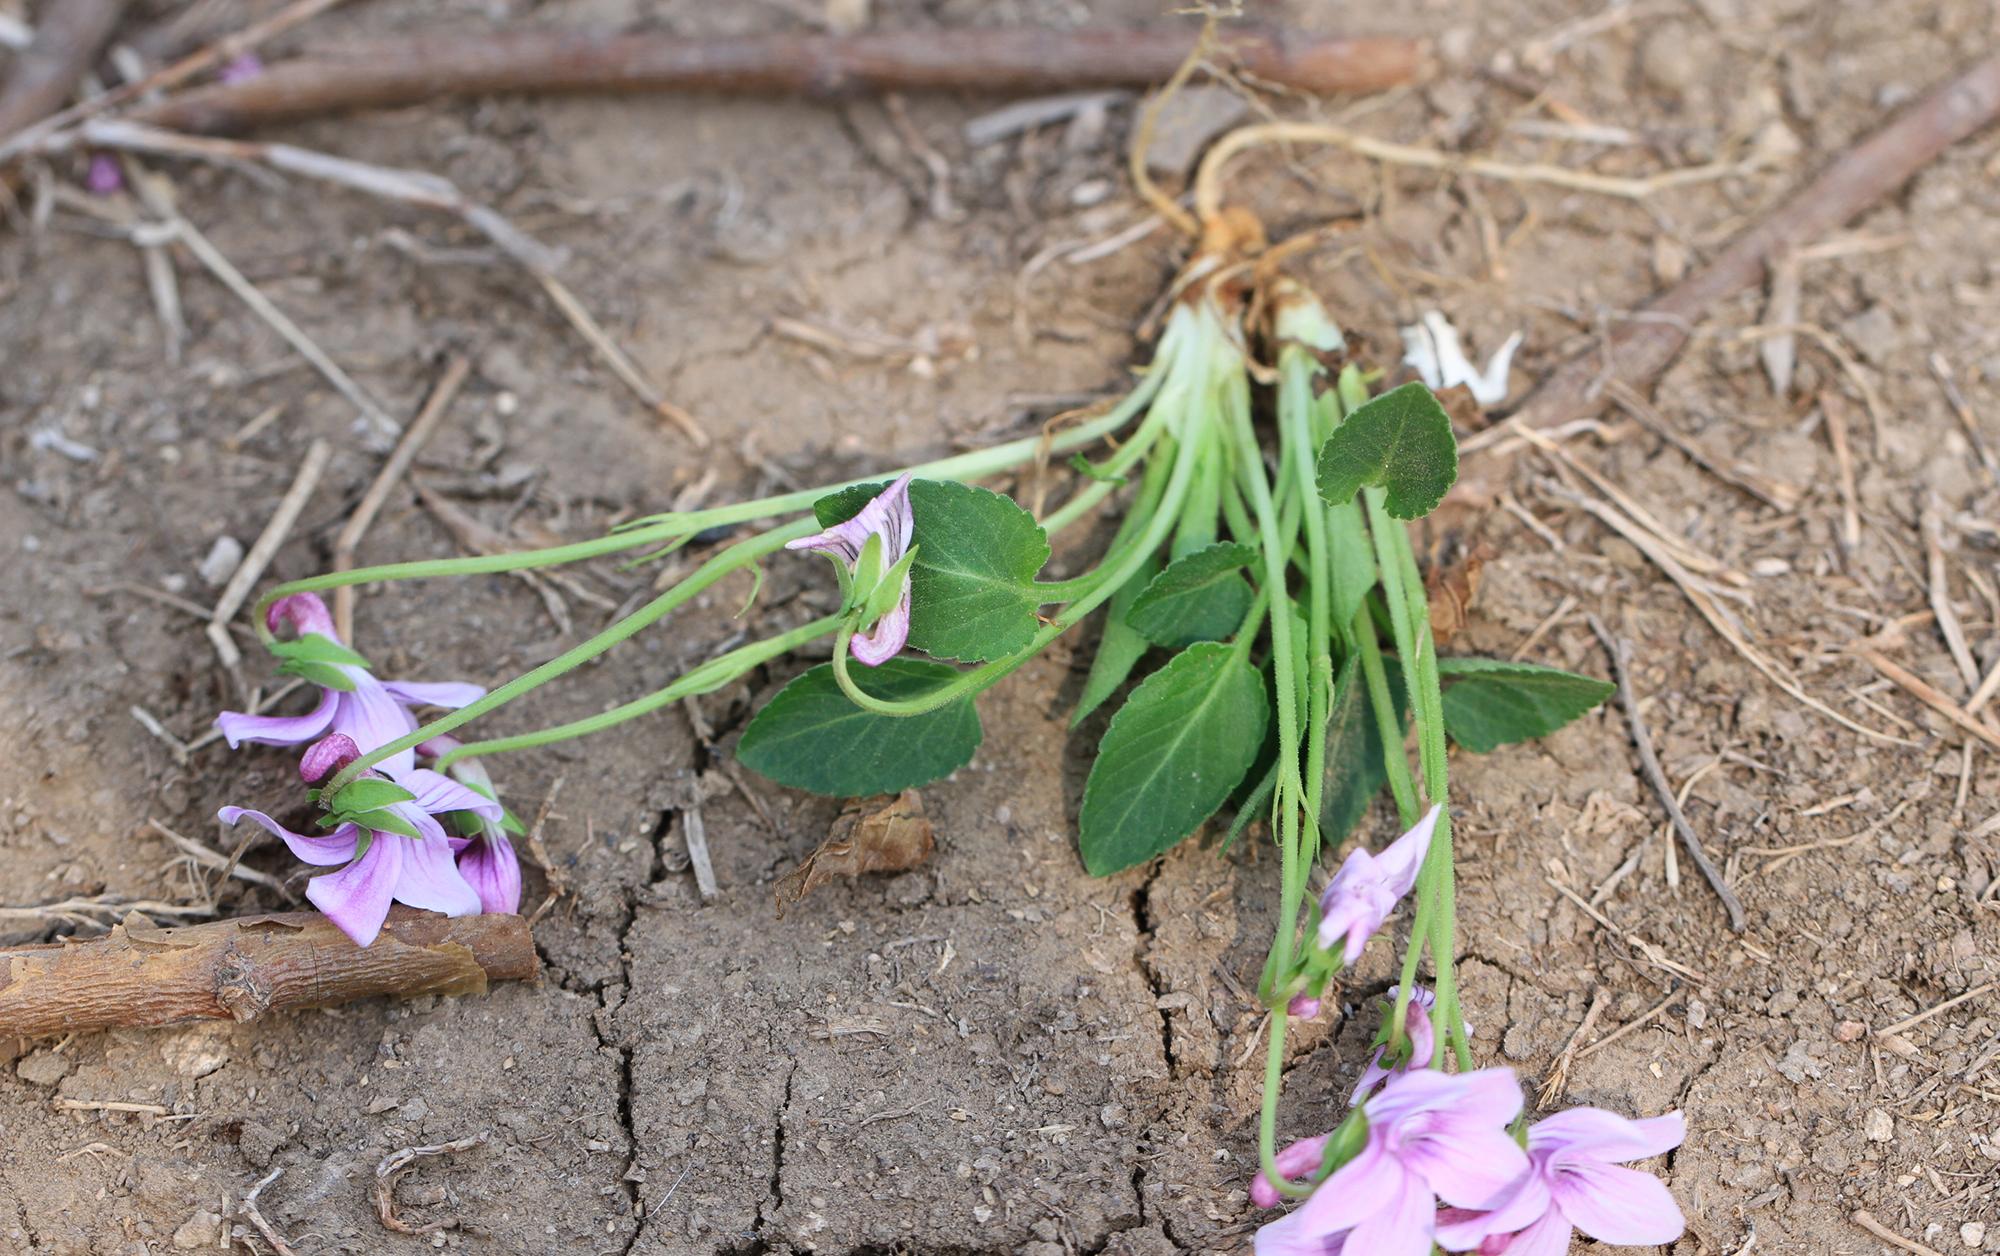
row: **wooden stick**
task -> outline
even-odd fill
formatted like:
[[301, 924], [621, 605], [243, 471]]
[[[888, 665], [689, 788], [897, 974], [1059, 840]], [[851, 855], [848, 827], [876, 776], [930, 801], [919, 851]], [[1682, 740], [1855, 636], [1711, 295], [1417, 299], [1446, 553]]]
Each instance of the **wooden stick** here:
[[14, 60], [12, 72], [0, 94], [0, 136], [7, 136], [53, 114], [86, 75], [110, 39], [126, 7], [125, 0], [70, 0], [66, 3], [44, 6], [34, 42]]
[[1878, 1037], [1901, 1033], [1943, 1012], [1995, 989], [2000, 989], [2000, 981], [1990, 981], [1894, 1024], [1871, 1032]]
[[[1034, 93], [1114, 86], [1147, 87], [1171, 75], [1189, 49], [1192, 34], [1182, 26], [1140, 29], [1092, 28], [1066, 31], [1031, 27], [860, 32], [848, 35], [784, 34], [692, 39], [656, 31], [615, 34], [583, 31], [521, 30], [480, 33], [456, 29], [346, 47], [271, 66], [257, 78], [196, 89], [138, 109], [132, 117], [178, 130], [217, 132], [356, 109], [399, 107], [442, 98], [501, 93], [611, 94], [701, 92], [837, 96], [865, 91], [922, 90]], [[1396, 86], [1417, 77], [1425, 61], [1421, 43], [1401, 38], [1320, 38], [1270, 29], [1239, 29], [1221, 35], [1222, 50], [1256, 78], [1314, 93], [1368, 92]]]
[[269, 1012], [336, 1005], [377, 996], [484, 993], [490, 981], [531, 979], [539, 968], [527, 922], [515, 915], [480, 915], [454, 919], [396, 906], [375, 943], [361, 949], [317, 912], [275, 913], [174, 928], [152, 928], [135, 937], [124, 925], [93, 941], [40, 944], [0, 950], [0, 1036], [41, 1037], [119, 1027], [156, 1027], [207, 1020], [249, 1021]]
[[[341, 572], [352, 570], [358, 545], [389, 496], [435, 430], [470, 372], [469, 359], [455, 355], [448, 363], [421, 408], [334, 541], [331, 570]], [[337, 631], [343, 641], [354, 641], [352, 620], [357, 588], [349, 584], [335, 589], [333, 613]]]
[[1685, 848], [1726, 909], [1732, 930], [1741, 933], [1748, 922], [1740, 901], [1721, 873], [1710, 860], [1682, 810], [1659, 762], [1630, 682], [1628, 666], [1630, 644], [1615, 637], [1595, 615], [1591, 615], [1588, 622], [1609, 655], [1621, 703], [1627, 716], [1631, 734], [1644, 774], [1658, 796]]
[[[1554, 428], [1599, 414], [1609, 400], [1607, 385], [1615, 378], [1642, 392], [1665, 370], [1692, 336], [1696, 323], [1721, 301], [1762, 281], [1771, 261], [1816, 240], [1883, 200], [1953, 145], [2000, 117], [2000, 52], [1974, 63], [1958, 76], [1938, 86], [1888, 124], [1840, 156], [1775, 211], [1738, 236], [1711, 261], [1619, 323], [1604, 342], [1589, 347], [1545, 379], [1508, 422], [1525, 427]], [[1454, 496], [1489, 500], [1505, 475], [1504, 459], [1488, 459]]]

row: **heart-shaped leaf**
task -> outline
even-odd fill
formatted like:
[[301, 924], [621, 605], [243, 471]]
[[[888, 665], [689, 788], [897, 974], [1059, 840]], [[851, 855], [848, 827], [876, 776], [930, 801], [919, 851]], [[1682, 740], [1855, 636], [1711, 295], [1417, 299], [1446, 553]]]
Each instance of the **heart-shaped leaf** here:
[[1240, 573], [1257, 555], [1250, 546], [1233, 543], [1218, 543], [1195, 550], [1175, 560], [1150, 581], [1131, 606], [1126, 618], [1131, 628], [1155, 644], [1176, 648], [1197, 642], [1227, 639], [1240, 627], [1255, 597], [1250, 585]]
[[[737, 747], [737, 761], [780, 784], [824, 795], [854, 798], [901, 791], [942, 778], [968, 763], [983, 737], [978, 715], [969, 696], [922, 715], [899, 718], [859, 708], [840, 688], [830, 663], [817, 666], [788, 683], [751, 721]], [[865, 694], [890, 701], [915, 699], [952, 681], [959, 673], [944, 664], [898, 656], [875, 668], [852, 667], [850, 675]]]
[[1457, 449], [1449, 417], [1434, 395], [1421, 383], [1411, 382], [1381, 395], [1353, 409], [1320, 450], [1317, 468], [1319, 492], [1327, 502], [1337, 505], [1350, 501], [1364, 484], [1385, 488], [1385, 506], [1393, 517], [1408, 520], [1422, 517], [1436, 507], [1457, 477]]

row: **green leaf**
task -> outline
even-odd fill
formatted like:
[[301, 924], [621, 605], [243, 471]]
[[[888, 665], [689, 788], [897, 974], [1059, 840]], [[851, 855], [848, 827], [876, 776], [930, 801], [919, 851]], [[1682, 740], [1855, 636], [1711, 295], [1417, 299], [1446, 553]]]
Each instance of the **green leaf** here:
[[1104, 471], [1093, 463], [1082, 453], [1075, 453], [1067, 464], [1074, 470], [1099, 483], [1108, 483], [1121, 486], [1129, 481], [1125, 475]]
[[[1354, 828], [1389, 779], [1380, 732], [1358, 655], [1350, 655], [1337, 672], [1329, 713], [1320, 819], [1322, 849], [1333, 852]], [[1399, 726], [1404, 722], [1401, 704], [1397, 702]], [[1399, 693], [1399, 684], [1392, 680], [1391, 694]]]
[[355, 682], [336, 665], [322, 662], [301, 660], [287, 660], [281, 662], [277, 670], [282, 674], [294, 675], [323, 688], [347, 692], [354, 691]]
[[1420, 518], [1436, 507], [1457, 477], [1457, 450], [1448, 415], [1428, 388], [1414, 381], [1383, 394], [1354, 409], [1322, 447], [1317, 466], [1319, 492], [1326, 501], [1337, 505], [1351, 500], [1363, 485], [1380, 485], [1386, 490], [1386, 508], [1393, 517], [1408, 520]]
[[[1036, 612], [1043, 599], [1033, 580], [1051, 554], [1045, 533], [1030, 514], [1004, 495], [952, 481], [914, 480], [910, 486], [914, 545], [920, 550], [912, 567], [911, 646], [937, 658], [978, 662], [1013, 653], [1028, 645], [1038, 627]], [[850, 519], [887, 485], [855, 485], [817, 500], [813, 511], [823, 527]]]
[[1150, 646], [1149, 642], [1128, 624], [1128, 614], [1132, 605], [1159, 571], [1161, 565], [1157, 556], [1148, 556], [1129, 579], [1114, 593], [1108, 604], [1103, 632], [1080, 698], [1071, 720], [1071, 727], [1075, 728], [1118, 689]]
[[395, 833], [408, 837], [422, 839], [423, 835], [410, 819], [392, 810], [378, 809], [370, 811], [349, 814], [345, 818], [358, 824], [370, 832], [378, 831]]
[[397, 803], [411, 801], [415, 798], [414, 794], [389, 780], [372, 777], [362, 777], [351, 782], [335, 793], [327, 805], [333, 813], [351, 815], [380, 809]]
[[1593, 708], [1615, 691], [1612, 683], [1547, 667], [1478, 657], [1438, 659], [1439, 676], [1444, 682], [1443, 713], [1446, 730], [1463, 747], [1482, 754], [1501, 746], [1550, 734]]
[[[831, 796], [857, 797], [896, 792], [942, 778], [969, 762], [983, 734], [970, 696], [923, 715], [904, 717], [877, 714], [856, 706], [839, 687], [830, 664], [822, 664], [794, 679], [757, 713], [741, 738], [736, 753], [740, 763], [782, 785]], [[868, 695], [891, 701], [918, 698], [951, 681], [959, 673], [945, 665], [899, 655], [876, 668], [854, 667], [849, 674]]]
[[367, 659], [355, 651], [322, 634], [310, 633], [293, 640], [275, 641], [270, 644], [270, 652], [281, 660], [369, 667]]
[[1131, 606], [1126, 618], [1131, 628], [1156, 644], [1176, 648], [1200, 641], [1222, 640], [1236, 633], [1254, 600], [1254, 592], [1239, 571], [1253, 561], [1257, 553], [1248, 545], [1221, 542], [1203, 547], [1175, 560], [1150, 581]]
[[1202, 642], [1184, 650], [1145, 680], [1133, 693], [1109, 725], [1086, 785], [1080, 818], [1080, 846], [1087, 869], [1094, 875], [1107, 875], [1147, 861], [1197, 830], [1227, 799], [1253, 763], [1271, 712], [1269, 699], [1259, 675], [1232, 645]]

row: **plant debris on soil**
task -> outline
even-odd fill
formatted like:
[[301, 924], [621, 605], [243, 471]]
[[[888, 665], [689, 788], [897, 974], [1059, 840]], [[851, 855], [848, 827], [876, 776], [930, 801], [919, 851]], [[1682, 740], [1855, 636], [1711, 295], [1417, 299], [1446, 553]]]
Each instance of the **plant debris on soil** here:
[[[0, 1250], [75, 1253], [291, 1247], [302, 1254], [417, 1249], [663, 1253], [1246, 1251], [1254, 1227], [1256, 987], [1278, 868], [1255, 836], [1093, 881], [1073, 841], [1088, 741], [1065, 728], [1088, 642], [1061, 642], [981, 700], [987, 749], [922, 799], [936, 851], [884, 876], [827, 876], [777, 922], [778, 887], [829, 838], [841, 808], [735, 771], [721, 755], [791, 664], [606, 736], [510, 764], [510, 805], [527, 815], [562, 777], [535, 850], [541, 983], [158, 1030], [0, 1041]], [[2000, 285], [2000, 136], [1990, 127], [1948, 151], [1888, 201], [1794, 258], [1797, 275], [1713, 305], [1650, 395], [1518, 449], [1495, 504], [1466, 513], [1441, 579], [1462, 612], [1451, 649], [1603, 673], [1590, 613], [1632, 647], [1628, 681], [1675, 803], [1745, 910], [1740, 934], [1670, 829], [1615, 704], [1540, 742], [1457, 763], [1463, 991], [1479, 1055], [1572, 1102], [1689, 1114], [1689, 1138], [1663, 1171], [1690, 1224], [1674, 1253], [2000, 1251], [2000, 758], [1992, 749], [2000, 607]], [[150, 161], [188, 222], [397, 424], [413, 420], [454, 355], [471, 363], [458, 395], [353, 548], [357, 564], [463, 553], [474, 533], [513, 546], [584, 538], [651, 509], [869, 473], [1119, 392], [1178, 246], [1123, 179], [1131, 101], [1100, 96], [975, 146], [967, 126], [1016, 101], [934, 95], [830, 104], [742, 98], [478, 98], [291, 124], [259, 137], [443, 178], [567, 257], [563, 283], [710, 445], [635, 398], [537, 283], [459, 220], [242, 165]], [[293, 907], [280, 850], [212, 827], [217, 803], [279, 788], [282, 758], [226, 755], [202, 734], [264, 676], [206, 636], [218, 541], [250, 550], [316, 440], [332, 448], [263, 582], [324, 571], [393, 442], [182, 245], [105, 217], [73, 152], [0, 201], [0, 693], [0, 944], [100, 932], [137, 905], [160, 924]], [[1274, 101], [1382, 139], [1625, 176], [1756, 156], [1754, 169], [1629, 201], [1303, 148], [1238, 158], [1230, 190], [1283, 236], [1344, 221], [1290, 266], [1376, 355], [1433, 307], [1488, 351], [1521, 328], [1513, 400], [1703, 262], [1827, 162], [1992, 43], [1986, 0], [1574, 5], [1501, 0], [1370, 11], [1368, 33], [1430, 39], [1439, 67], [1424, 84], [1353, 102]], [[496, 681], [553, 656], [647, 593], [657, 572], [602, 564], [563, 574], [369, 590], [356, 641], [381, 667]], [[748, 577], [508, 713], [525, 728], [599, 711], [736, 638]], [[1289, 1138], [1351, 1090], [1393, 972], [1375, 947], [1288, 1049]], [[499, 0], [451, 20], [746, 34], [808, 29], [821, 5]], [[875, 2], [880, 29], [1077, 25], [1080, 5]], [[277, 41], [288, 50], [391, 38], [442, 16], [412, 0], [341, 5]], [[820, 572], [772, 566], [747, 627], [776, 632], [832, 610]], [[1717, 634], [1720, 622], [1828, 710], [1885, 736], [1867, 738], [1799, 703]], [[1313, 31], [1364, 16], [1290, 0], [1257, 6], [1258, 20]], [[267, 9], [191, 5], [212, 38]], [[1605, 516], [1629, 520], [1694, 583], [1680, 585]], [[1105, 0], [1090, 21], [1144, 23], [1158, 5]], [[1603, 507], [1553, 447], [1625, 497]], [[704, 895], [684, 834], [698, 828], [715, 890]], [[128, 27], [158, 30], [170, 6], [132, 4]], [[1766, 347], [1787, 336], [1787, 373], [1774, 393]], [[1071, 572], [1104, 538], [1059, 545]], [[1395, 832], [1379, 805], [1363, 840]]]

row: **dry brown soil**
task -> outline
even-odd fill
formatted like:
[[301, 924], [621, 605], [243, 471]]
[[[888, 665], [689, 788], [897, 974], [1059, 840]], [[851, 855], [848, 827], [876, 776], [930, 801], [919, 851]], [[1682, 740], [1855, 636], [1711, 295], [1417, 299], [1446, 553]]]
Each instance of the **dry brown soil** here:
[[[1084, 876], [1071, 840], [1086, 743], [1064, 730], [1089, 636], [1057, 648], [981, 701], [988, 738], [973, 765], [925, 792], [940, 848], [923, 870], [826, 888], [778, 922], [771, 885], [825, 834], [834, 806], [745, 777], [765, 816], [719, 770], [747, 713], [796, 669], [790, 663], [703, 702], [709, 745], [679, 710], [552, 753], [495, 762], [514, 808], [530, 815], [560, 777], [547, 843], [571, 892], [537, 928], [547, 979], [470, 998], [361, 1005], [234, 1026], [0, 1044], [0, 1249], [68, 1254], [214, 1249], [248, 1187], [280, 1167], [260, 1206], [298, 1251], [1160, 1253], [1247, 1247], [1258, 973], [1277, 868], [1253, 840], [1221, 857], [1197, 844], [1108, 882]], [[1847, 1217], [1857, 1208], [1937, 1251], [2000, 1250], [2000, 937], [1993, 818], [2000, 766], [1844, 650], [1899, 619], [1898, 658], [1957, 699], [1969, 691], [1933, 625], [1920, 505], [1939, 497], [1947, 589], [1982, 670], [1997, 662], [1995, 490], [1926, 364], [1941, 352], [2000, 444], [2000, 136], [1965, 143], [1804, 267], [1800, 320], [1828, 329], [1883, 401], [1875, 417], [1820, 343], [1803, 338], [1793, 395], [1775, 398], [1743, 329], [1764, 320], [1761, 295], [1718, 307], [1656, 394], [1660, 412], [1699, 447], [1804, 489], [1789, 511], [1745, 496], [1641, 428], [1614, 425], [1570, 447], [1680, 536], [1752, 578], [1733, 614], [1820, 700], [1911, 745], [1870, 743], [1784, 696], [1727, 647], [1639, 551], [1543, 490], [1548, 465], [1522, 459], [1512, 485], [1540, 532], [1500, 508], [1477, 515], [1472, 538], [1495, 547], [1461, 652], [1526, 655], [1603, 674], [1588, 611], [1638, 643], [1635, 681], [1670, 776], [1750, 912], [1740, 937], [1684, 859], [1670, 884], [1658, 813], [1614, 707], [1535, 745], [1457, 762], [1466, 1000], [1483, 1058], [1518, 1067], [1532, 1091], [1600, 995], [1593, 1037], [1644, 1022], [1569, 1068], [1568, 1098], [1640, 1114], [1685, 1108], [1691, 1134], [1663, 1169], [1691, 1224], [1675, 1253], [1886, 1253]], [[1181, 256], [1165, 230], [1099, 260], [1016, 276], [1047, 245], [1107, 237], [1142, 215], [1119, 168], [1131, 110], [972, 151], [958, 128], [998, 100], [911, 98], [912, 122], [951, 165], [949, 216], [883, 107], [746, 100], [490, 101], [301, 125], [284, 138], [367, 160], [436, 169], [572, 255], [570, 285], [717, 439], [706, 458], [632, 402], [524, 279], [448, 221], [242, 170], [170, 166], [186, 215], [395, 414], [411, 414], [446, 353], [469, 354], [474, 375], [416, 473], [483, 523], [526, 543], [591, 536], [717, 470], [710, 501], [928, 456], [1116, 387], [1146, 350], [1134, 331]], [[213, 809], [293, 797], [288, 756], [207, 746], [183, 764], [130, 711], [190, 738], [237, 695], [195, 620], [128, 587], [213, 599], [195, 570], [217, 536], [252, 539], [315, 436], [340, 446], [272, 575], [314, 573], [381, 458], [354, 438], [352, 410], [187, 256], [177, 262], [191, 333], [182, 363], [165, 362], [138, 252], [70, 206], [0, 236], [0, 904], [99, 894], [186, 901], [201, 889], [149, 820], [224, 846]], [[1436, 37], [1447, 69], [1434, 84], [1362, 103], [1347, 119], [1372, 134], [1631, 173], [1761, 152], [1775, 167], [1634, 202], [1373, 167], [1323, 151], [1246, 160], [1230, 188], [1281, 236], [1363, 212], [1367, 218], [1298, 268], [1378, 353], [1425, 307], [1449, 310], [1481, 348], [1523, 327], [1517, 393], [1925, 86], [1991, 44], [1985, 1], [1641, 0], [1608, 20], [1555, 0], [1396, 5], [1253, 4], [1257, 17]], [[497, 682], [591, 630], [652, 577], [595, 566], [555, 593], [567, 625], [522, 581], [496, 577], [368, 593], [356, 642], [388, 673]], [[731, 620], [747, 580], [494, 722], [524, 729], [641, 693], [736, 635], [797, 624], [828, 597], [818, 563], [777, 564], [748, 624]], [[382, 2], [338, 10], [293, 43], [450, 21], [650, 25], [692, 33], [789, 27], [806, 4]], [[1286, 1126], [1298, 1134], [1328, 1125], [1373, 1033], [1392, 948], [1378, 945], [1291, 1057]], [[874, 20], [909, 27], [1146, 18], [1150, 3], [882, 1]], [[384, 1231], [370, 1204], [375, 1164], [391, 1151], [488, 1131], [485, 1147], [420, 1164], [397, 1189], [403, 1217], [465, 1224], [413, 1239]], [[455, 540], [404, 491], [371, 530], [366, 562], [456, 553]], [[1847, 550], [1820, 392], [1854, 429], [1860, 540]], [[687, 870], [679, 817], [701, 807], [722, 893], [703, 905]], [[1518, 129], [1565, 118], [1634, 132], [1604, 148]], [[236, 881], [218, 890], [223, 914], [273, 908], [280, 896]], [[0, 938], [30, 941], [72, 926], [10, 912]], [[790, 317], [861, 347], [815, 347], [771, 330]], [[1889, 1039], [1865, 1033], [1978, 989], [1985, 991]], [[155, 1104], [167, 1115], [58, 1110], [57, 1099]], [[1637, 864], [1587, 916], [1555, 884], [1589, 899], [1635, 851]], [[283, 851], [261, 844], [248, 865], [287, 876]]]

